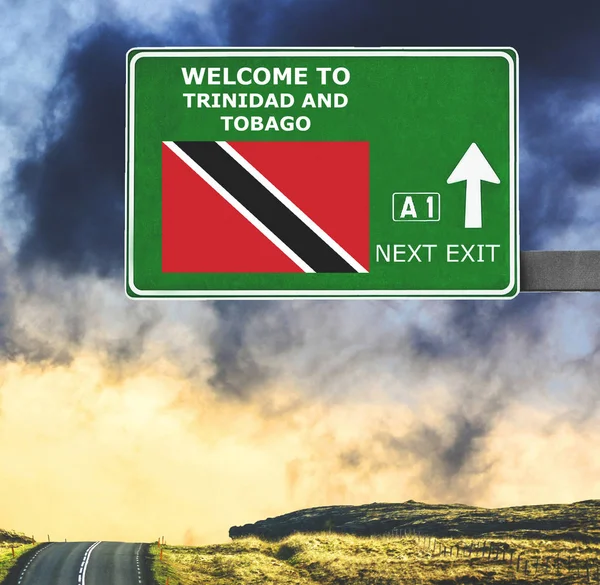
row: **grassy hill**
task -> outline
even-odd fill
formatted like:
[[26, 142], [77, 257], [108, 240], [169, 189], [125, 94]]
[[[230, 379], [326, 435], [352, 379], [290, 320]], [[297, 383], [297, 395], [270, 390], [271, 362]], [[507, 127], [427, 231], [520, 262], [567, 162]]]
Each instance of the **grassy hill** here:
[[589, 501], [566, 505], [532, 506], [497, 509], [485, 509], [459, 505], [430, 505], [410, 501], [402, 504], [373, 504], [362, 506], [335, 506], [303, 510], [230, 530], [232, 543], [200, 547], [164, 546], [160, 561], [160, 548], [156, 545], [150, 548], [154, 558], [153, 569], [158, 583], [165, 583], [168, 576], [170, 585], [257, 585], [263, 583], [309, 585], [385, 585], [400, 584], [445, 585], [492, 584], [515, 585], [536, 584], [559, 585], [600, 582], [600, 501]]
[[458, 504], [448, 505], [436, 505], [409, 501], [401, 504], [377, 503], [360, 506], [336, 506], [307, 509], [241, 526], [231, 527], [229, 537], [254, 536], [268, 539], [285, 537], [298, 532], [307, 533], [321, 531], [330, 531], [361, 536], [382, 535], [395, 531], [410, 529], [426, 535], [442, 537], [461, 536], [481, 537], [486, 535], [551, 539], [555, 538], [579, 540], [585, 542], [600, 542], [600, 500], [590, 500], [566, 505], [548, 505], [526, 506], [492, 509], [472, 507]]
[[20, 556], [35, 546], [33, 539], [22, 534], [11, 531], [7, 531], [0, 529], [0, 584], [6, 577], [10, 569], [17, 561]]

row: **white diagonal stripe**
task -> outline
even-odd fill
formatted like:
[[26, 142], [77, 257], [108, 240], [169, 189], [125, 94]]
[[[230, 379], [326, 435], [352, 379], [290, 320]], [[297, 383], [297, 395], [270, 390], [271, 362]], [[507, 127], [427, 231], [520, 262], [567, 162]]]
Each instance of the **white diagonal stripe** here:
[[244, 217], [264, 235], [288, 257], [306, 273], [313, 273], [316, 272], [276, 235], [234, 197], [219, 183], [201, 167], [197, 163], [172, 141], [164, 141], [165, 145], [193, 170]]
[[248, 161], [228, 143], [224, 141], [216, 141], [216, 143], [250, 174], [309, 228], [325, 242], [340, 256], [359, 273], [367, 273], [368, 271], [330, 236], [299, 208]]

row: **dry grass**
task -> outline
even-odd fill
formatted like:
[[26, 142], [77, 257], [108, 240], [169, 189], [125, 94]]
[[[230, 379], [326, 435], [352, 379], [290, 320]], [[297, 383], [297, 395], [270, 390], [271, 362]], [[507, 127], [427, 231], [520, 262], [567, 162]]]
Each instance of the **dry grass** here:
[[[481, 546], [484, 539], [439, 539], [434, 554], [431, 540], [412, 537], [360, 537], [330, 533], [295, 534], [277, 542], [264, 541], [252, 537], [235, 540], [228, 544], [199, 547], [163, 547], [163, 562], [156, 560], [154, 570], [158, 584], [164, 584], [168, 575], [170, 585], [194, 585], [315, 584], [331, 585], [452, 584], [563, 584], [588, 583], [586, 564], [592, 567], [590, 583], [598, 583], [596, 568], [600, 561], [600, 545], [553, 540], [494, 539], [494, 545], [513, 552], [514, 563], [510, 565], [508, 552], [498, 559], [465, 554], [440, 555], [440, 543], [448, 549], [458, 545], [463, 552], [472, 545]], [[562, 559], [572, 558], [570, 571], [563, 563], [560, 573], [553, 567], [544, 567], [544, 559], [555, 559], [559, 552]], [[516, 557], [521, 553], [521, 570], [516, 572]], [[523, 573], [523, 564], [528, 559], [528, 574]], [[158, 548], [155, 544], [151, 552], [157, 556]], [[535, 557], [540, 559], [536, 570]]]

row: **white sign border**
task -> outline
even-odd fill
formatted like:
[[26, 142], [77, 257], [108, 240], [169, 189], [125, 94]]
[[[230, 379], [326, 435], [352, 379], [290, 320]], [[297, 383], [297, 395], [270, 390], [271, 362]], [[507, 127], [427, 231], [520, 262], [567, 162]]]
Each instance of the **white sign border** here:
[[[422, 47], [416, 48], [353, 48], [259, 47], [253, 49], [230, 47], [203, 49], [189, 47], [138, 47], [127, 52], [127, 60], [131, 52], [137, 52], [128, 64], [126, 82], [126, 184], [125, 263], [126, 273], [125, 292], [131, 298], [206, 300], [229, 299], [249, 300], [278, 298], [283, 299], [348, 299], [363, 300], [413, 298], [454, 300], [499, 299], [512, 299], [521, 291], [518, 267], [518, 254], [520, 239], [518, 220], [518, 148], [518, 101], [519, 89], [518, 66], [518, 52], [512, 47], [471, 48], [465, 47], [437, 48]], [[509, 116], [510, 250], [509, 254], [510, 276], [509, 285], [503, 289], [481, 290], [401, 290], [397, 291], [381, 290], [340, 291], [334, 290], [180, 290], [142, 290], [135, 286], [133, 269], [134, 165], [134, 141], [135, 65], [140, 59], [150, 57], [265, 57], [290, 57], [300, 55], [308, 57], [370, 56], [387, 57], [504, 57], [509, 65]], [[514, 289], [513, 296], [505, 296]], [[130, 295], [128, 287], [136, 295]]]

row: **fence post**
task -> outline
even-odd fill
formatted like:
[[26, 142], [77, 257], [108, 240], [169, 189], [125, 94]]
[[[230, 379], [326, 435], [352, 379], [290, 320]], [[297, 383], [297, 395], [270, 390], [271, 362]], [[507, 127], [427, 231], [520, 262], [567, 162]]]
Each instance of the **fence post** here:
[[14, 559], [15, 555], [14, 545], [11, 546], [12, 550], [12, 556]]

